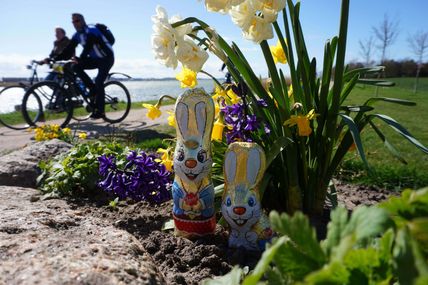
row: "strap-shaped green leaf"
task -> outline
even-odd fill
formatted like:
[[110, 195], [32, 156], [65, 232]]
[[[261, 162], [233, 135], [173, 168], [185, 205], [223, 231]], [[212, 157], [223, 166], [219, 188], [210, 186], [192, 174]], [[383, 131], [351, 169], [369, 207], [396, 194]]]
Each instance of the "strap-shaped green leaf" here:
[[369, 106], [370, 106], [379, 101], [398, 104], [408, 106], [415, 106], [416, 104], [417, 103], [407, 100], [399, 99], [395, 98], [381, 97], [372, 97], [374, 98], [370, 98], [363, 104]]
[[390, 117], [382, 114], [371, 114], [373, 115], [369, 115], [370, 120], [373, 117], [379, 118], [389, 125], [390, 127], [400, 134], [409, 141], [424, 152], [424, 153], [428, 154], [428, 148], [423, 145], [402, 126], [400, 124]]
[[276, 157], [280, 154], [282, 150], [292, 143], [294, 142], [291, 138], [282, 136], [283, 137], [278, 137], [276, 140], [266, 152], [266, 168], [270, 167], [269, 166]]
[[255, 268], [251, 274], [245, 278], [242, 284], [245, 285], [254, 285], [258, 282], [265, 272], [267, 268], [273, 259], [279, 248], [286, 243], [289, 242], [289, 238], [285, 236], [284, 236], [274, 241], [272, 245], [264, 251], [260, 259]]
[[407, 164], [406, 160], [401, 156], [401, 155], [386, 138], [384, 134], [379, 130], [374, 123], [369, 120], [369, 123], [376, 133], [380, 138], [383, 142], [385, 146], [391, 153], [391, 154], [401, 162], [404, 164]]
[[360, 68], [354, 69], [349, 71], [344, 74], [344, 80], [345, 82], [351, 80], [355, 75], [356, 74], [364, 75], [367, 74], [379, 73], [383, 71], [385, 67], [381, 66], [377, 66], [375, 67]]
[[374, 79], [360, 79], [359, 78], [358, 83], [368, 85], [372, 85], [382, 87], [390, 87], [395, 86], [395, 83], [390, 81]]
[[341, 105], [340, 110], [342, 110], [350, 112], [366, 112], [374, 110], [374, 108], [370, 106], [366, 106], [364, 105], [362, 106], [342, 106]]
[[342, 117], [342, 119], [346, 124], [348, 126], [355, 144], [357, 148], [358, 152], [364, 163], [367, 169], [370, 170], [368, 163], [366, 159], [362, 144], [359, 130], [352, 118], [344, 114], [340, 114], [338, 115]]

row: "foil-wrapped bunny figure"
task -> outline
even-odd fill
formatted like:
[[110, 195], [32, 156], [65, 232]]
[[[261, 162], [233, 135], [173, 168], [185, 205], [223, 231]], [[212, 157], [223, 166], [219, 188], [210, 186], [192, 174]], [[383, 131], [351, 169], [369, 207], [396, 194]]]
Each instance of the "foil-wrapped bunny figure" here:
[[266, 242], [270, 240], [272, 236], [272, 231], [267, 217], [262, 210], [259, 195], [259, 185], [264, 174], [266, 166], [266, 160], [264, 151], [259, 145], [255, 143], [235, 142], [230, 145], [225, 155], [224, 172], [225, 186], [221, 208], [223, 216], [230, 226], [229, 247], [242, 247], [248, 250], [264, 250]]
[[213, 233], [215, 229], [216, 223], [214, 212], [214, 189], [211, 178], [212, 157], [211, 156], [211, 136], [214, 119], [214, 103], [211, 97], [201, 88], [186, 91], [178, 98], [175, 107], [175, 115], [177, 135], [177, 142], [174, 157], [174, 166], [175, 176], [173, 186], [173, 214], [175, 225], [175, 231], [177, 235], [189, 238], [193, 238]]

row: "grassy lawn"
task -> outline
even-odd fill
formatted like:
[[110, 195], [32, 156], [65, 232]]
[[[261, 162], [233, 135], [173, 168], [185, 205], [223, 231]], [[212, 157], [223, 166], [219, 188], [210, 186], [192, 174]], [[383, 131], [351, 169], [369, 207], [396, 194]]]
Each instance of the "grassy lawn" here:
[[[374, 171], [372, 175], [367, 175], [361, 160], [357, 154], [350, 154], [345, 157], [340, 173], [344, 178], [354, 182], [369, 184], [374, 184], [392, 189], [411, 188], [419, 188], [428, 185], [428, 155], [422, 152], [387, 125], [380, 120], [375, 120], [375, 124], [379, 127], [391, 144], [397, 149], [408, 164], [405, 165], [391, 155], [377, 135], [369, 126], [362, 132], [363, 143], [368, 160]], [[399, 78], [390, 80], [396, 83], [395, 87], [379, 89], [378, 97], [389, 97], [409, 100], [415, 102], [416, 106], [405, 106], [383, 102], [379, 102], [374, 105], [375, 109], [372, 113], [378, 113], [390, 116], [403, 126], [420, 142], [425, 146], [428, 146], [428, 78], [421, 78], [417, 95], [413, 93], [414, 78]], [[364, 103], [368, 98], [376, 97], [376, 88], [369, 86], [357, 86], [349, 96], [345, 103], [347, 105], [356, 105]]]

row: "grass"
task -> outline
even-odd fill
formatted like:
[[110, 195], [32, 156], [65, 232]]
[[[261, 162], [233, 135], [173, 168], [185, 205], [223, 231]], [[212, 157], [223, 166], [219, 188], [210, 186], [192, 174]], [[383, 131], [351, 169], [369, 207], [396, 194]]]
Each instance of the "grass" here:
[[[422, 152], [387, 125], [380, 120], [375, 120], [375, 125], [380, 128], [390, 143], [397, 149], [408, 164], [403, 164], [386, 149], [377, 135], [370, 126], [366, 127], [362, 133], [363, 144], [369, 164], [373, 168], [373, 173], [367, 173], [360, 158], [355, 152], [347, 155], [338, 174], [342, 179], [363, 184], [373, 184], [391, 189], [414, 188], [420, 188], [428, 185], [428, 155]], [[421, 78], [417, 94], [413, 93], [414, 78], [399, 78], [390, 80], [396, 83], [396, 87], [380, 88], [378, 97], [390, 97], [409, 100], [415, 102], [416, 106], [405, 106], [383, 102], [379, 102], [374, 105], [375, 109], [371, 112], [389, 115], [403, 126], [420, 142], [425, 146], [428, 146], [428, 78]], [[357, 86], [345, 101], [345, 105], [358, 105], [363, 103], [371, 97], [376, 97], [375, 87], [369, 86]]]

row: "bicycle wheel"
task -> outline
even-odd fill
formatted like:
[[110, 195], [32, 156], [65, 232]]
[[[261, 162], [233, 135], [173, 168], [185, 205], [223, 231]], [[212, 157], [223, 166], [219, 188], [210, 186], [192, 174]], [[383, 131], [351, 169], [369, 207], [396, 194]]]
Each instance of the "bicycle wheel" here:
[[129, 92], [125, 86], [121, 82], [117, 81], [109, 81], [104, 84], [105, 92], [105, 115], [104, 120], [110, 123], [117, 123], [123, 121], [129, 113], [131, 106], [131, 101]]
[[25, 87], [20, 85], [14, 85], [6, 87], [0, 91], [0, 123], [9, 128], [16, 130], [20, 130], [25, 129], [29, 127], [29, 125], [23, 117], [21, 108], [22, 102], [25, 92]]
[[66, 126], [72, 118], [73, 112], [73, 106], [70, 97], [64, 88], [63, 88], [56, 82], [48, 81], [44, 81], [35, 84], [27, 90], [24, 96], [22, 104], [22, 112], [25, 119], [30, 126], [39, 126], [47, 124], [57, 124], [62, 128]]

